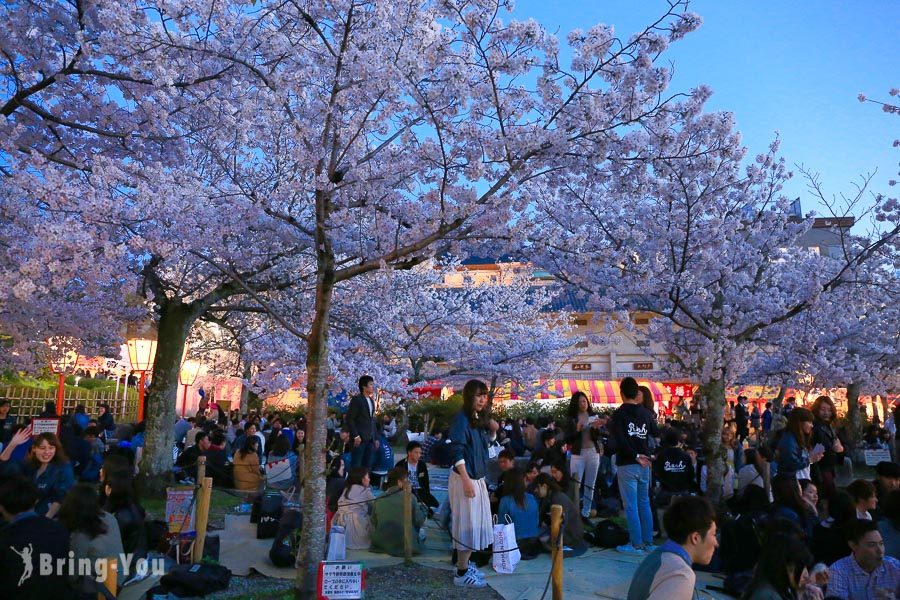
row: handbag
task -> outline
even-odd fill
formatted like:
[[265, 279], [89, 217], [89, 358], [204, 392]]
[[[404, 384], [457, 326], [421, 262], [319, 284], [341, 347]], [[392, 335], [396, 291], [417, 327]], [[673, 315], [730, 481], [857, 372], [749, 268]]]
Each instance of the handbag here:
[[346, 560], [346, 541], [345, 530], [342, 519], [341, 524], [337, 524], [338, 516], [332, 522], [327, 551], [326, 561], [342, 561]]
[[276, 536], [283, 511], [283, 497], [279, 494], [262, 496], [260, 501], [259, 518], [257, 525], [257, 539], [270, 539]]
[[498, 523], [497, 515], [494, 515], [493, 532], [493, 548], [492, 565], [495, 571], [502, 574], [512, 574], [521, 559], [521, 553], [517, 544], [514, 524], [508, 515], [506, 515], [506, 523]]
[[265, 464], [266, 482], [268, 487], [279, 488], [285, 488], [289, 487], [293, 480], [293, 474], [289, 458], [285, 458], [280, 460], [269, 462]]

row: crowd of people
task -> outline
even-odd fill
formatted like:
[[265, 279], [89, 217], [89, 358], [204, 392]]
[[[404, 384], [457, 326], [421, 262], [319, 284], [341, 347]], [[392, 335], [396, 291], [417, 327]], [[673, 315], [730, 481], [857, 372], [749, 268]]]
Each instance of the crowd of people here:
[[[729, 593], [752, 599], [787, 598], [885, 599], [900, 591], [900, 466], [890, 460], [878, 464], [875, 480], [858, 479], [841, 489], [837, 475], [849, 451], [832, 399], [822, 396], [808, 409], [789, 402], [781, 409], [750, 407], [742, 396], [728, 409], [719, 449], [703, 452], [700, 436], [705, 417], [697, 403], [670, 416], [657, 414], [652, 392], [628, 377], [619, 384], [623, 402], [611, 415], [599, 416], [585, 393], [575, 392], [562, 419], [492, 419], [486, 384], [474, 379], [463, 388], [463, 407], [447, 428], [406, 444], [404, 457], [395, 461], [390, 445], [398, 431], [394, 418], [377, 413], [375, 380], [364, 375], [345, 415], [329, 414], [325, 512], [329, 525], [341, 525], [347, 547], [401, 556], [406, 545], [421, 552], [426, 518], [437, 518], [451, 534], [455, 562], [454, 585], [476, 588], [486, 586], [481, 560], [493, 542], [493, 522], [513, 522], [520, 556], [525, 561], [551, 550], [550, 509], [554, 504], [563, 507], [563, 556], [579, 556], [594, 543], [640, 559], [628, 598], [692, 598], [697, 568], [721, 572]], [[153, 543], [134, 485], [143, 444], [143, 427], [118, 428], [107, 405], [91, 416], [80, 406], [62, 421], [60, 433], [33, 436], [29, 425], [10, 416], [10, 403], [0, 400], [0, 514], [6, 523], [0, 530], [0, 555], [10, 564], [24, 564], [20, 549], [94, 559], [124, 552], [144, 557]], [[216, 486], [254, 495], [273, 490], [289, 493], [300, 488], [307, 424], [303, 417], [286, 419], [275, 413], [229, 413], [210, 407], [175, 423], [174, 480], [195, 481], [200, 456]], [[97, 593], [88, 576], [23, 580], [38, 590], [64, 589], [85, 596]], [[431, 488], [429, 464], [450, 467], [447, 502], [440, 503]], [[412, 498], [410, 539], [403, 540], [404, 490]], [[6, 569], [0, 585], [18, 583], [24, 572]], [[623, 514], [626, 530], [609, 522], [595, 519]], [[719, 455], [721, 464], [706, 462]]]

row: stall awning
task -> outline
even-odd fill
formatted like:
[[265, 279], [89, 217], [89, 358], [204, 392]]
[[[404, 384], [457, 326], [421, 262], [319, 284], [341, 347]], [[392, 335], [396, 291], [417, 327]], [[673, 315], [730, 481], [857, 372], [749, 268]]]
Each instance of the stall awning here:
[[[539, 400], [561, 400], [571, 398], [576, 391], [581, 391], [588, 395], [594, 404], [622, 404], [622, 399], [619, 393], [619, 381], [603, 381], [583, 379], [542, 379], [537, 384], [539, 391], [534, 397]], [[669, 399], [669, 394], [663, 384], [646, 380], [639, 380], [637, 385], [646, 385], [653, 395], [654, 400], [658, 402]], [[498, 391], [497, 396], [501, 398], [508, 398], [512, 400], [524, 400], [517, 385], [508, 385]]]

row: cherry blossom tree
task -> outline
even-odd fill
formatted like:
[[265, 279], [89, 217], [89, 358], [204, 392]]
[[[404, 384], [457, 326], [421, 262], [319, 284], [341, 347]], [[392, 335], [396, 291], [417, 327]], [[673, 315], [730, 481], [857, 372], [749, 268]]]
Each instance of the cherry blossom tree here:
[[[794, 219], [779, 189], [788, 174], [777, 154], [777, 143], [743, 167], [745, 154], [729, 114], [702, 114], [702, 92], [688, 101], [632, 132], [634, 159], [649, 153], [655, 158], [647, 161], [620, 160], [618, 170], [597, 175], [594, 165], [585, 163], [577, 180], [564, 175], [542, 192], [545, 234], [561, 241], [543, 249], [536, 259], [584, 290], [603, 289], [597, 304], [603, 310], [613, 305], [658, 315], [651, 323], [650, 336], [662, 342], [672, 359], [672, 368], [699, 381], [701, 394], [708, 399], [708, 418], [704, 427], [704, 441], [712, 481], [721, 481], [724, 465], [719, 446], [727, 386], [746, 372], [763, 346], [773, 343], [766, 333], [808, 311], [835, 290], [854, 281], [862, 264], [892, 244], [900, 231], [897, 208], [886, 201], [876, 209], [886, 225], [876, 238], [842, 238], [841, 252], [836, 257], [820, 255], [802, 247], [800, 240], [813, 221]], [[580, 226], [566, 238], [567, 227], [555, 227], [554, 204], [565, 201], [574, 207], [573, 221]]]

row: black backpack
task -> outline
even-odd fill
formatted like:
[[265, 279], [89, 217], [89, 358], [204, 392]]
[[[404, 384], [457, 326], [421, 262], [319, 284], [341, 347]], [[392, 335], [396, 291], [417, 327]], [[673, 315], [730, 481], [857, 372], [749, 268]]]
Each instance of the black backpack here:
[[194, 564], [192, 565], [175, 565], [160, 581], [160, 585], [148, 591], [148, 598], [163, 596], [168, 593], [181, 597], [203, 596], [210, 593], [227, 589], [232, 572], [224, 566], [207, 564]]
[[595, 525], [593, 532], [587, 532], [585, 537], [596, 546], [607, 548], [614, 548], [628, 543], [630, 538], [627, 530], [610, 520], [603, 520]]
[[297, 510], [291, 509], [284, 512], [281, 518], [275, 538], [269, 552], [270, 561], [277, 567], [287, 568], [295, 565], [299, 539], [299, 535], [302, 530], [303, 515]]

